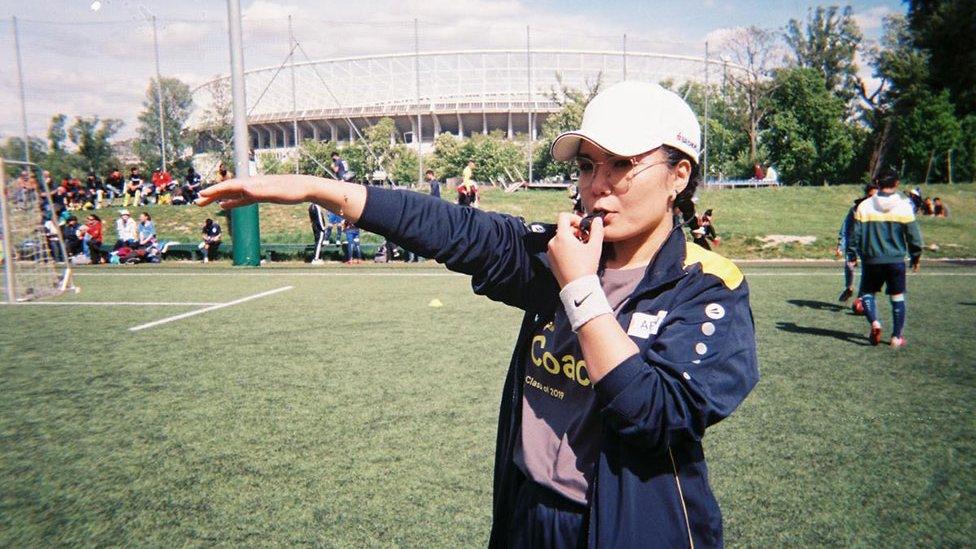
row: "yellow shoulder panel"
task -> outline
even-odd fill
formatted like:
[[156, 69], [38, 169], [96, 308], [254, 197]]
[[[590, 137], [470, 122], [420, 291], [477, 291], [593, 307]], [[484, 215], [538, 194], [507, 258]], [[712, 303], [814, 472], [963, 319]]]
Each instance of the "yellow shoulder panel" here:
[[915, 218], [913, 214], [902, 214], [891, 212], [861, 212], [859, 211], [855, 213], [855, 219], [860, 222], [885, 222], [908, 223], [915, 221]]
[[696, 263], [701, 264], [703, 272], [717, 276], [722, 280], [726, 287], [732, 290], [736, 289], [744, 280], [744, 276], [736, 265], [728, 259], [716, 253], [706, 250], [700, 246], [690, 242], [686, 242], [686, 256], [683, 267], [686, 268]]

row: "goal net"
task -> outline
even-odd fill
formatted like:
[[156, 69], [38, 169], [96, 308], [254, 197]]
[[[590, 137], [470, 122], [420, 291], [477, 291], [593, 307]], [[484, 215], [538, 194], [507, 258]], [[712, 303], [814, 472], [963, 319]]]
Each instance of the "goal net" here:
[[36, 164], [9, 160], [0, 158], [0, 262], [2, 266], [2, 299], [10, 303], [55, 296], [73, 287], [71, 279], [70, 259], [62, 236], [57, 213], [48, 200], [50, 192], [40, 170]]

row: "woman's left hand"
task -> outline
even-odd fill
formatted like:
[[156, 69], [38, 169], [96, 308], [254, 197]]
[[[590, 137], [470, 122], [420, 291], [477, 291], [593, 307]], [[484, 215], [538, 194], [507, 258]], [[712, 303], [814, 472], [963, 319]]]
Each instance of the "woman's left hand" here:
[[558, 218], [556, 235], [548, 242], [548, 255], [550, 262], [550, 267], [561, 288], [580, 277], [597, 273], [602, 252], [603, 238], [603, 220], [598, 217], [593, 220], [588, 236], [585, 241], [581, 240], [582, 234], [579, 228], [581, 217], [570, 213], [561, 213]]

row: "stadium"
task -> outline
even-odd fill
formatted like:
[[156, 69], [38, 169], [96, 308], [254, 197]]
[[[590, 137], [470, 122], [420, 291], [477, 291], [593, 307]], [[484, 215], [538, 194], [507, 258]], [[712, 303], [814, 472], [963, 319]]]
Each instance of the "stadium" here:
[[[687, 80], [721, 82], [730, 72], [746, 69], [727, 60], [667, 53], [557, 49], [531, 50], [499, 49], [476, 49], [472, 50], [385, 54], [289, 63], [245, 71], [248, 123], [252, 150], [287, 155], [299, 141], [310, 139], [348, 143], [357, 137], [357, 127], [369, 126], [385, 116], [393, 119], [402, 142], [417, 144], [418, 138], [424, 151], [439, 134], [447, 132], [462, 137], [499, 130], [511, 139], [532, 129], [532, 139], [537, 137], [547, 117], [561, 108], [550, 95], [561, 86], [585, 91], [599, 81], [604, 87], [625, 79], [653, 82], [668, 80], [679, 84]], [[194, 102], [206, 109], [212, 85], [228, 81], [228, 75], [204, 83], [194, 90]]]

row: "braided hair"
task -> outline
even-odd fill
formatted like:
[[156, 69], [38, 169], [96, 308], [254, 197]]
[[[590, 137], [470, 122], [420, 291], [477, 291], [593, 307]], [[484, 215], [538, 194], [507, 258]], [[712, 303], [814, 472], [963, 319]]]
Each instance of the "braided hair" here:
[[666, 145], [660, 146], [667, 158], [667, 163], [669, 168], [673, 169], [683, 160], [687, 160], [692, 166], [687, 185], [675, 198], [674, 205], [681, 213], [684, 224], [689, 225], [693, 229], [697, 228], [697, 218], [695, 214], [695, 206], [692, 199], [702, 179], [699, 164], [686, 153], [676, 148]]

